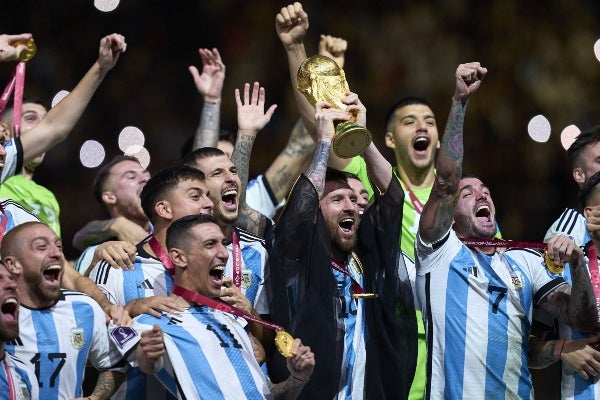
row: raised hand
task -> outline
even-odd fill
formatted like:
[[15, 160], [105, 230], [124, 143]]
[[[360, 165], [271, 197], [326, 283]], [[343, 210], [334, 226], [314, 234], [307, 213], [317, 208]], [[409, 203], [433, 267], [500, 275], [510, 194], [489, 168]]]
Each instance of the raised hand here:
[[315, 116], [318, 142], [331, 142], [332, 139], [335, 132], [335, 128], [334, 121], [346, 121], [351, 119], [352, 115], [348, 110], [341, 110], [331, 107], [331, 105], [322, 101], [315, 104]]
[[344, 68], [345, 58], [345, 52], [347, 49], [347, 41], [344, 39], [327, 35], [320, 35], [320, 39], [318, 47], [318, 54], [321, 55], [326, 56], [332, 59], [337, 63], [340, 68]]
[[239, 89], [235, 89], [235, 96], [237, 107], [238, 127], [239, 131], [250, 132], [256, 132], [262, 129], [270, 120], [277, 106], [274, 103], [265, 113], [264, 109], [265, 105], [265, 89], [255, 82], [250, 96], [250, 84], [246, 83], [244, 87], [244, 94], [242, 102]]
[[301, 3], [297, 2], [294, 3], [282, 8], [276, 16], [275, 28], [278, 36], [285, 47], [291, 46], [295, 44], [302, 44], [306, 33], [309, 27], [308, 14], [303, 9]]
[[113, 34], [103, 37], [100, 42], [98, 63], [103, 71], [107, 71], [113, 68], [117, 62], [120, 54], [125, 52], [127, 45], [123, 36], [114, 32]]
[[475, 93], [479, 88], [484, 78], [487, 73], [487, 69], [481, 66], [479, 62], [472, 62], [470, 63], [462, 64], [458, 66], [455, 74], [456, 80], [456, 86], [454, 95], [454, 99], [465, 104], [473, 93]]
[[4, 34], [0, 35], [0, 62], [16, 61], [20, 55], [23, 51], [27, 50], [27, 46], [24, 44], [18, 44], [15, 46], [16, 42], [25, 41], [31, 39], [32, 35], [29, 33], [25, 33], [21, 34], [13, 35]]
[[212, 50], [200, 48], [198, 51], [201, 57], [203, 65], [201, 75], [195, 66], [189, 66], [189, 70], [192, 75], [195, 84], [198, 91], [203, 97], [205, 101], [214, 102], [212, 103], [220, 102], [224, 79], [225, 79], [225, 66], [217, 49], [213, 48]]
[[343, 104], [347, 105], [346, 111], [352, 114], [355, 118], [355, 122], [361, 126], [366, 127], [366, 107], [362, 103], [358, 97], [356, 93], [349, 92], [348, 94], [342, 101]]

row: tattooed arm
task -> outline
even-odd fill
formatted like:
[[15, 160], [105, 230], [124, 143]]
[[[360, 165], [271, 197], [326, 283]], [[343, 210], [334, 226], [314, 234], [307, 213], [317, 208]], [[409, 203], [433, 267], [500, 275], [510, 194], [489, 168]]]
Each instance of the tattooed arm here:
[[99, 377], [93, 392], [88, 398], [93, 399], [102, 400], [109, 399], [112, 394], [119, 388], [124, 379], [126, 375], [120, 372], [108, 370], [99, 372]]
[[317, 125], [317, 147], [311, 164], [306, 173], [308, 179], [312, 182], [316, 189], [320, 198], [324, 192], [325, 178], [331, 143], [335, 130], [333, 120], [346, 121], [350, 119], [351, 115], [348, 111], [344, 111], [333, 108], [326, 102], [318, 102], [315, 106], [316, 109], [315, 118]]
[[305, 164], [315, 147], [314, 141], [305, 128], [300, 118], [296, 123], [291, 133], [286, 146], [269, 167], [264, 175], [271, 188], [278, 203], [282, 201], [287, 195], [300, 173], [305, 168]]
[[265, 89], [255, 82], [252, 89], [252, 93], [250, 96], [250, 84], [246, 83], [244, 89], [244, 97], [242, 102], [239, 89], [235, 89], [235, 93], [238, 115], [238, 134], [236, 144], [232, 156], [232, 160], [238, 169], [238, 175], [241, 182], [241, 186], [239, 192], [239, 210], [237, 219], [235, 225], [259, 236], [264, 236], [264, 229], [266, 225], [266, 217], [246, 204], [246, 189], [248, 182], [250, 157], [257, 132], [263, 128], [270, 120], [277, 106], [273, 105], [265, 112], [264, 108], [265, 102]]
[[459, 183], [462, 173], [462, 165], [464, 152], [463, 143], [463, 126], [466, 107], [469, 97], [478, 89], [487, 70], [481, 67], [478, 62], [459, 65], [456, 72], [456, 88], [452, 101], [452, 105], [438, 155], [436, 166], [437, 174], [431, 194], [424, 207], [419, 226], [419, 234], [422, 240], [427, 243], [434, 243], [443, 237], [451, 226], [457, 199]]
[[203, 66], [201, 75], [195, 66], [190, 66], [189, 70], [192, 76], [198, 92], [202, 95], [204, 102], [200, 122], [194, 138], [193, 150], [204, 147], [217, 147], [219, 138], [220, 122], [220, 108], [222, 88], [225, 76], [225, 66], [222, 61], [219, 53], [217, 49], [210, 50], [201, 48], [198, 51], [202, 59]]

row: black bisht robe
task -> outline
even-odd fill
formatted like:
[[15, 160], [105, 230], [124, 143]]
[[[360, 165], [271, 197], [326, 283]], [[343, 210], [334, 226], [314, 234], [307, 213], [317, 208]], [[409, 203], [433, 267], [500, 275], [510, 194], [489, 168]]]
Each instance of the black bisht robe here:
[[[339, 389], [344, 336], [342, 319], [336, 318], [342, 307], [337, 294], [337, 283], [331, 268], [331, 242], [323, 216], [320, 210], [318, 194], [311, 181], [302, 174], [292, 190], [275, 230], [273, 247], [269, 256], [266, 281], [271, 319], [311, 348], [315, 355], [316, 365], [311, 378], [302, 391], [300, 399], [333, 399]], [[401, 227], [404, 194], [395, 175], [386, 193], [380, 197], [377, 193], [374, 204], [362, 215], [355, 251], [363, 265], [365, 293], [378, 293], [378, 299], [363, 299], [366, 322], [366, 365], [365, 390], [367, 399], [406, 399], [414, 376], [417, 353], [417, 331], [415, 309], [410, 281], [398, 245], [398, 239]], [[274, 383], [284, 380], [289, 376], [284, 359], [278, 352], [269, 363], [269, 376]]]

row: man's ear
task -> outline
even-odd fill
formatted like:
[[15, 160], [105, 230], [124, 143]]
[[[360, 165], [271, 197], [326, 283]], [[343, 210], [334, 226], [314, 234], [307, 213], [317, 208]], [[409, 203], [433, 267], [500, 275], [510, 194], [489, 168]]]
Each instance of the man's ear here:
[[101, 196], [103, 203], [104, 203], [108, 205], [112, 205], [116, 203], [117, 201], [117, 199], [114, 193], [110, 191], [105, 191], [104, 193], [103, 191]]
[[166, 200], [161, 200], [155, 204], [154, 208], [157, 215], [161, 217], [161, 218], [170, 219], [172, 218], [172, 211], [170, 205], [170, 203]]
[[187, 266], [187, 258], [185, 254], [182, 249], [176, 248], [172, 248], [170, 249], [169, 250], [169, 255], [174, 265], [181, 268], [186, 268]]
[[388, 131], [385, 135], [385, 143], [386, 147], [394, 149], [395, 147], [395, 139], [393, 135], [393, 133]]
[[10, 273], [16, 276], [21, 275], [22, 271], [22, 267], [21, 265], [18, 261], [16, 257], [12, 256], [10, 256], [3, 258], [3, 262], [6, 267], [9, 271]]
[[592, 207], [588, 206], [586, 206], [583, 210], [584, 217], [587, 219], [588, 218], [591, 211]]
[[572, 172], [573, 177], [576, 183], [578, 183], [580, 186], [584, 184], [586, 180], [585, 173], [584, 173], [582, 168], [578, 167], [579, 168], [575, 168]]

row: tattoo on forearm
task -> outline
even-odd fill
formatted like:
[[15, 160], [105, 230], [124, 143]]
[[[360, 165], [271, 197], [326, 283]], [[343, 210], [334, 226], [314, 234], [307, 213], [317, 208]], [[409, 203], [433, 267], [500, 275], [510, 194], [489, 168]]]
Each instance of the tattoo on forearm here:
[[238, 169], [238, 175], [240, 179], [242, 187], [240, 189], [240, 201], [244, 201], [246, 193], [245, 193], [248, 182], [249, 172], [249, 166], [250, 158], [254, 142], [256, 137], [255, 136], [242, 133], [238, 133], [238, 135], [232, 157], [232, 161]]
[[330, 142], [319, 142], [312, 163], [309, 168], [307, 172], [307, 176], [311, 181], [315, 187], [320, 198], [324, 191], [325, 176], [327, 165], [331, 144]]
[[204, 147], [217, 147], [219, 135], [220, 109], [220, 104], [205, 102], [203, 108], [199, 125], [195, 134], [193, 150]]
[[99, 374], [99, 377], [97, 383], [92, 394], [94, 396], [101, 400], [110, 398], [110, 397], [120, 385], [122, 383], [124, 376], [122, 373], [114, 371], [104, 371]]

